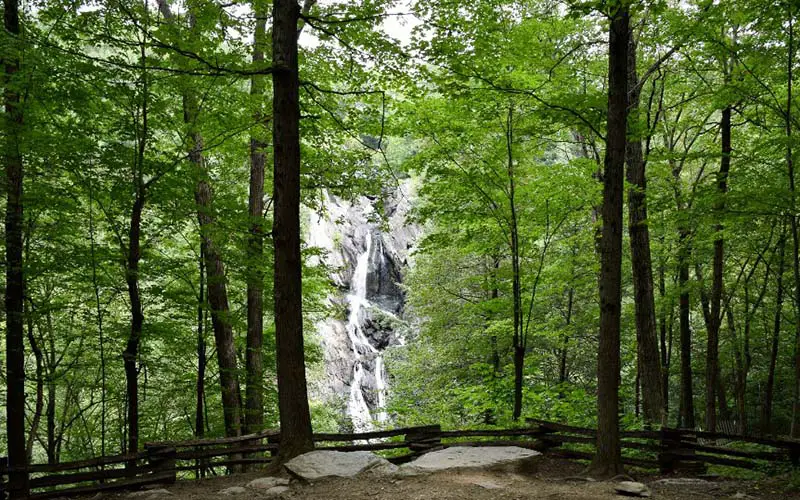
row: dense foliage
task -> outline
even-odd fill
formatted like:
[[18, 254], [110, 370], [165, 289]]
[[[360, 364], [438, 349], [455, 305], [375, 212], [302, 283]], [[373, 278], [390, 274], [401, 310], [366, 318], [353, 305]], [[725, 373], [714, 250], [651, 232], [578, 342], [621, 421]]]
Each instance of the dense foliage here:
[[[631, 13], [627, 67], [627, 173], [622, 275], [620, 410], [622, 425], [663, 424], [800, 436], [800, 241], [794, 172], [797, 113], [794, 94], [796, 2], [527, 0], [316, 2], [288, 6], [298, 9], [301, 183], [304, 212], [323, 211], [327, 191], [346, 198], [378, 196], [404, 175], [416, 179], [414, 220], [424, 230], [405, 279], [407, 336], [389, 355], [391, 425], [433, 423], [454, 426], [507, 423], [533, 416], [589, 426], [596, 423], [597, 374], [608, 360], [597, 357], [604, 273], [600, 266], [604, 170], [611, 123], [608, 35], [615, 21]], [[4, 211], [13, 216], [15, 166], [24, 167], [22, 228], [23, 295], [8, 280], [6, 295], [23, 297], [26, 448], [31, 460], [53, 462], [127, 450], [149, 440], [241, 433], [229, 399], [234, 386], [264, 387], [263, 401], [247, 391], [262, 426], [278, 426], [273, 275], [273, 200], [272, 155], [272, 74], [287, 69], [270, 59], [272, 4], [262, 1], [4, 1], [5, 13], [20, 11], [20, 32], [7, 21], [0, 45], [4, 68], [3, 160], [6, 168]], [[304, 245], [302, 296], [309, 373], [314, 373], [322, 356], [312, 326], [328, 313], [324, 299], [333, 289], [315, 248]], [[316, 428], [340, 426], [340, 410], [311, 404]], [[11, 233], [2, 238], [8, 256], [17, 245]], [[253, 329], [252, 312], [264, 322], [263, 336]], [[10, 345], [18, 341], [10, 327], [0, 332]], [[251, 359], [253, 332], [264, 341]], [[1, 375], [12, 386], [13, 365]], [[260, 153], [262, 173], [253, 177]], [[254, 372], [259, 356], [266, 369]]]

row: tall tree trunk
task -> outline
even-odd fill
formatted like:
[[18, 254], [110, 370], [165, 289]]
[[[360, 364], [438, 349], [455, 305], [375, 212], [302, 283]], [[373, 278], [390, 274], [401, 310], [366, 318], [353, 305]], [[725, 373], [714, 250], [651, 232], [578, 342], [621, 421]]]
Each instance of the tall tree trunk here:
[[604, 183], [602, 215], [603, 219], [602, 236], [600, 241], [601, 257], [599, 294], [600, 300], [600, 327], [597, 363], [598, 379], [597, 403], [598, 411], [598, 425], [596, 453], [590, 468], [593, 475], [604, 477], [615, 476], [623, 470], [621, 458], [619, 423], [620, 342], [622, 229], [625, 156], [627, 125], [627, 92], [628, 64], [627, 53], [630, 33], [628, 6], [622, 1], [612, 16], [609, 34], [609, 69], [607, 131], [607, 142], [603, 179]]
[[[198, 260], [199, 274], [198, 301], [197, 316], [197, 369], [196, 392], [195, 425], [195, 430], [194, 434], [196, 438], [202, 438], [204, 435], [204, 411], [205, 389], [206, 351], [205, 333], [204, 328], [206, 319], [205, 312], [206, 307], [205, 290], [205, 263], [201, 244], [200, 255]], [[203, 465], [204, 460], [200, 459], [197, 463], [197, 476], [202, 478], [205, 474], [205, 469]]]
[[775, 377], [775, 372], [778, 354], [782, 319], [783, 297], [783, 275], [785, 271], [785, 246], [786, 242], [785, 223], [782, 226], [781, 235], [778, 244], [779, 257], [776, 284], [775, 315], [771, 343], [769, 367], [762, 408], [760, 425], [762, 434], [772, 434], [772, 410], [774, 393]]
[[[660, 339], [661, 347], [660, 352], [661, 356], [662, 376], [662, 390], [664, 406], [664, 414], [665, 424], [667, 423], [670, 409], [669, 402], [670, 373], [672, 346], [672, 337], [674, 317], [674, 303], [672, 299], [669, 300], [669, 305], [667, 305], [665, 271], [665, 266], [662, 262], [659, 266], [659, 293], [662, 302], [660, 307], [659, 320]], [[667, 310], [669, 310], [669, 324], [668, 319]]]
[[[5, 241], [6, 245], [6, 289], [5, 293], [6, 323], [6, 414], [8, 458], [9, 467], [21, 469], [10, 473], [8, 488], [13, 498], [22, 498], [28, 495], [28, 476], [24, 469], [27, 465], [27, 456], [25, 432], [24, 310], [23, 227], [23, 162], [20, 144], [23, 121], [22, 103], [14, 79], [19, 69], [19, 59], [15, 52], [20, 48], [17, 43], [5, 58], [4, 98], [5, 112], [4, 122], [5, 147], [3, 152], [6, 181]], [[21, 36], [18, 0], [4, 0], [4, 28], [10, 36], [18, 40]]]
[[[501, 375], [501, 364], [500, 353], [498, 347], [497, 335], [491, 335], [490, 339], [491, 351], [491, 362], [493, 369], [493, 377], [498, 379]], [[490, 299], [494, 302], [499, 296], [498, 273], [500, 265], [500, 257], [492, 256], [491, 284]]]
[[98, 283], [96, 250], [95, 229], [93, 205], [94, 203], [93, 191], [90, 184], [89, 197], [89, 225], [90, 247], [90, 254], [92, 265], [92, 280], [95, 302], [96, 316], [99, 338], [99, 349], [101, 380], [101, 456], [105, 456], [107, 427], [106, 422], [107, 384], [105, 350], [105, 342], [103, 324], [103, 315], [100, 296], [100, 288]]
[[[127, 416], [128, 432], [127, 453], [134, 453], [138, 452], [138, 440], [139, 436], [138, 425], [138, 374], [137, 359], [144, 318], [139, 288], [139, 271], [141, 228], [141, 219], [144, 202], [144, 196], [140, 182], [131, 212], [126, 272], [126, 280], [129, 298], [131, 318], [129, 338], [123, 356], [126, 381]], [[136, 466], [132, 462], [131, 467]]]
[[720, 198], [715, 205], [718, 221], [715, 229], [716, 235], [714, 242], [713, 269], [713, 276], [711, 298], [710, 320], [708, 324], [708, 331], [706, 361], [706, 404], [705, 425], [707, 432], [715, 432], [717, 422], [716, 391], [719, 379], [719, 334], [722, 317], [721, 309], [723, 289], [724, 255], [724, 243], [722, 218], [724, 214], [725, 204], [724, 197], [727, 192], [727, 181], [730, 169], [731, 155], [731, 122], [732, 108], [729, 104], [723, 109], [720, 126], [721, 134], [721, 158], [720, 167], [717, 177], [717, 188]]
[[[254, 113], [255, 128], [250, 140], [250, 175], [248, 211], [249, 219], [247, 303], [246, 393], [245, 412], [245, 433], [252, 433], [260, 431], [263, 424], [263, 311], [263, 276], [262, 267], [264, 228], [264, 197], [265, 149], [267, 145], [265, 139], [266, 127], [262, 127], [266, 119], [260, 110]], [[262, 7], [264, 3], [257, 0], [252, 3], [256, 20], [252, 59], [255, 65], [263, 63], [267, 12]], [[258, 103], [264, 97], [265, 84], [263, 75], [252, 75], [250, 93]]]
[[[647, 424], [664, 424], [665, 413], [664, 408], [661, 363], [659, 355], [656, 325], [650, 241], [647, 217], [646, 182], [646, 163], [644, 158], [641, 139], [637, 136], [638, 125], [629, 136], [626, 153], [627, 165], [627, 179], [631, 186], [628, 199], [629, 207], [629, 227], [637, 338], [637, 353], [638, 375], [641, 386], [642, 406], [644, 419]], [[629, 106], [632, 124], [637, 122], [640, 97], [639, 84], [636, 66], [636, 43], [631, 35], [628, 50], [628, 66]]]
[[281, 427], [279, 463], [313, 449], [312, 431], [306, 381], [303, 336], [302, 297], [302, 264], [300, 246], [300, 134], [299, 78], [297, 33], [300, 10], [296, 0], [275, 0], [273, 4], [273, 94], [274, 202], [273, 237], [274, 247], [274, 289], [278, 398]]
[[[128, 438], [127, 453], [137, 453], [139, 436], [138, 417], [138, 371], [137, 360], [144, 319], [139, 286], [139, 264], [141, 256], [141, 225], [146, 193], [143, 168], [149, 132], [148, 116], [149, 92], [149, 84], [146, 66], [146, 49], [144, 43], [140, 47], [141, 78], [142, 90], [141, 115], [141, 129], [137, 131], [137, 149], [133, 169], [132, 183], [134, 194], [134, 202], [131, 209], [128, 236], [128, 245], [126, 259], [126, 281], [129, 298], [131, 319], [129, 335], [125, 350], [122, 354], [126, 380], [126, 387]], [[128, 462], [125, 467], [135, 468], [135, 462]]]
[[[184, 122], [187, 126], [189, 162], [193, 165], [196, 182], [194, 194], [201, 237], [201, 252], [205, 259], [208, 303], [210, 308], [216, 346], [226, 436], [232, 437], [241, 435], [241, 398], [237, 359], [229, 307], [224, 262], [214, 239], [216, 223], [213, 213], [213, 193], [208, 180], [208, 174], [203, 153], [204, 142], [198, 126], [199, 106], [196, 93], [190, 85], [183, 93]], [[163, 16], [171, 22], [174, 18], [167, 0], [159, 0], [158, 4]], [[195, 35], [196, 21], [191, 9], [188, 13], [189, 31]]]
[[[226, 437], [241, 436], [241, 401], [236, 351], [231, 323], [227, 291], [225, 269], [221, 255], [215, 244], [213, 234], [216, 225], [212, 212], [212, 191], [207, 179], [208, 173], [206, 169], [203, 154], [203, 138], [199, 132], [195, 131], [190, 133], [191, 141], [190, 161], [194, 166], [198, 180], [195, 189], [195, 198], [198, 220], [201, 232], [201, 242], [207, 274], [207, 290], [218, 360]], [[193, 129], [196, 117], [195, 104], [191, 95], [186, 98], [186, 122]]]
[[46, 416], [47, 438], [46, 455], [47, 453], [48, 464], [53, 465], [58, 462], [58, 446], [56, 434], [56, 416], [57, 394], [56, 377], [55, 373], [58, 365], [57, 357], [52, 326], [52, 316], [50, 311], [46, 311], [46, 320], [48, 335], [48, 340], [47, 367], [46, 371], [47, 379], [47, 399], [45, 411]]
[[521, 279], [519, 237], [516, 205], [515, 178], [513, 152], [513, 105], [509, 105], [506, 123], [507, 172], [509, 183], [509, 192], [508, 196], [510, 215], [510, 246], [512, 261], [513, 328], [514, 399], [513, 412], [512, 417], [515, 422], [520, 419], [522, 408], [525, 349], [526, 351], [525, 337], [522, 333], [522, 313]]

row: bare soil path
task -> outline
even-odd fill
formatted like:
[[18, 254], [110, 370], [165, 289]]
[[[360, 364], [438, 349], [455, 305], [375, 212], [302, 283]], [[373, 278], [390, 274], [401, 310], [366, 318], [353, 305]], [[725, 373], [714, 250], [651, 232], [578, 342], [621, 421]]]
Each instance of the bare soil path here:
[[[226, 496], [219, 491], [236, 486], [246, 486], [249, 481], [265, 475], [256, 472], [211, 478], [199, 481], [185, 480], [168, 487], [170, 495], [137, 496], [143, 500], [203, 500], [272, 498], [276, 500], [347, 500], [370, 499], [401, 500], [518, 500], [531, 499], [602, 500], [631, 498], [617, 495], [614, 490], [615, 482], [592, 482], [581, 478], [582, 466], [574, 462], [544, 458], [536, 473], [528, 475], [510, 473], [473, 471], [456, 473], [439, 473], [408, 477], [376, 476], [364, 475], [349, 479], [331, 479], [308, 484], [293, 480], [289, 490], [278, 496], [268, 497], [254, 490]], [[656, 483], [660, 476], [634, 475], [633, 479], [645, 483], [652, 492], [651, 499], [677, 500], [734, 498], [743, 499], [800, 499], [800, 493], [785, 491], [785, 482], [774, 480], [764, 482], [715, 479], [696, 484], [665, 485]], [[107, 498], [130, 500], [130, 493], [120, 493]]]

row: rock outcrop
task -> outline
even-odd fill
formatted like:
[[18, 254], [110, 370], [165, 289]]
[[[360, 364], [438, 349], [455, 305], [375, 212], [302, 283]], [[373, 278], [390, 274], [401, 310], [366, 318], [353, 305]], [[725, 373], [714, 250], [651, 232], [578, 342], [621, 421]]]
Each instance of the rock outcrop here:
[[361, 197], [351, 203], [325, 192], [322, 212], [309, 214], [308, 245], [322, 250], [316, 262], [330, 269], [330, 277], [339, 292], [328, 298], [331, 310], [340, 312], [318, 323], [317, 327], [324, 353], [325, 373], [323, 379], [312, 393], [312, 397], [331, 403], [331, 395], [340, 400], [344, 419], [343, 431], [366, 431], [373, 428], [373, 421], [383, 421], [386, 417], [384, 409], [387, 386], [387, 376], [383, 360], [383, 350], [401, 342], [402, 316], [405, 298], [401, 285], [404, 271], [409, 264], [409, 255], [418, 235], [418, 228], [407, 221], [412, 193], [411, 181], [401, 181], [396, 190], [385, 193], [381, 200]]

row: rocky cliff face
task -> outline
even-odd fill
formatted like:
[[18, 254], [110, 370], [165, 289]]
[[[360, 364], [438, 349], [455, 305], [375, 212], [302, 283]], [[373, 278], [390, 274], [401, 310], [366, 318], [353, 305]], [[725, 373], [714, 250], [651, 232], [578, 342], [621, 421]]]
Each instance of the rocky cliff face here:
[[[404, 271], [408, 265], [409, 253], [417, 238], [418, 229], [407, 222], [412, 188], [410, 181], [403, 181], [394, 192], [385, 193], [383, 201], [362, 197], [351, 203], [326, 193], [323, 214], [314, 213], [310, 216], [308, 244], [326, 250], [324, 262], [333, 269], [331, 277], [339, 291], [328, 299], [333, 307], [346, 312], [341, 317], [330, 317], [317, 324], [324, 352], [325, 374], [317, 395], [323, 399], [338, 398], [344, 401], [344, 414], [357, 432], [372, 429], [375, 422], [387, 419], [384, 409], [387, 386], [387, 376], [383, 360], [383, 351], [388, 347], [402, 342], [400, 331], [403, 325], [404, 294], [400, 286]], [[384, 220], [375, 210], [382, 201]]]

